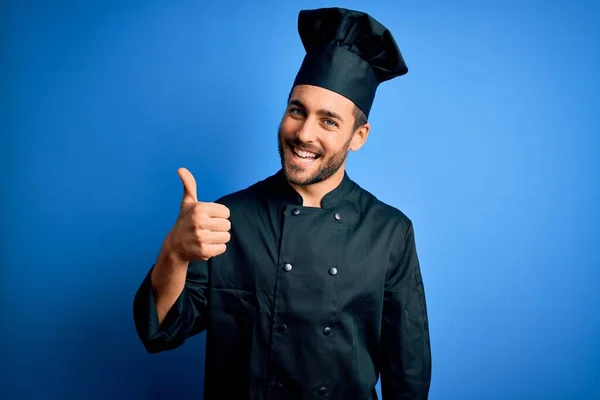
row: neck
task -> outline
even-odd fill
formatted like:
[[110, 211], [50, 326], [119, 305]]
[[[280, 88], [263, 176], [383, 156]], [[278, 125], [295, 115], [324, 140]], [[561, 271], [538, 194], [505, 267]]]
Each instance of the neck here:
[[321, 202], [324, 196], [336, 188], [342, 181], [344, 177], [344, 169], [342, 166], [335, 174], [323, 181], [310, 185], [298, 185], [290, 183], [290, 184], [301, 196], [303, 200], [303, 206], [321, 208]]

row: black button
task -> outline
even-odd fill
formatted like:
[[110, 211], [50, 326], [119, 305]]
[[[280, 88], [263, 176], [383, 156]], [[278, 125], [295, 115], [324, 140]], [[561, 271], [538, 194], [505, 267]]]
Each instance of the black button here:
[[287, 262], [284, 266], [284, 270], [288, 272], [292, 270], [292, 265], [288, 263]]
[[274, 381], [270, 381], [269, 383], [269, 387], [273, 388], [282, 389], [283, 387], [283, 386], [280, 382]]
[[319, 395], [322, 396], [327, 396], [328, 394], [327, 388], [323, 387], [321, 387], [318, 392]]
[[330, 335], [332, 331], [330, 327], [325, 327], [323, 331], [323, 334], [327, 336], [329, 336]]
[[300, 214], [300, 210], [296, 208], [295, 207], [292, 211], [293, 216], [294, 215], [298, 215]]
[[283, 334], [288, 330], [287, 325], [283, 324], [282, 324], [278, 326], [277, 329], [279, 333]]
[[341, 215], [339, 213], [335, 213], [334, 218], [339, 221], [340, 219], [341, 221]]
[[338, 271], [337, 268], [333, 267], [329, 269], [329, 274], [333, 276], [337, 274]]

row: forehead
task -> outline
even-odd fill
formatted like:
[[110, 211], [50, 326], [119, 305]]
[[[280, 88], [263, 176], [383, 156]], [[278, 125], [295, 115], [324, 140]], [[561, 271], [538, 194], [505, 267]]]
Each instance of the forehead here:
[[290, 101], [294, 99], [299, 100], [310, 110], [327, 110], [342, 114], [351, 114], [354, 110], [354, 103], [345, 97], [335, 92], [321, 87], [309, 85], [298, 85], [293, 90], [290, 97]]

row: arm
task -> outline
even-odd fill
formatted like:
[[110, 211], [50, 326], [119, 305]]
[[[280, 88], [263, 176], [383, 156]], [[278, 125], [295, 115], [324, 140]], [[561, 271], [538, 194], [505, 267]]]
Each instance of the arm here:
[[152, 269], [151, 274], [151, 281], [153, 292], [156, 298], [155, 303], [159, 326], [161, 325], [165, 317], [176, 301], [182, 292], [185, 286], [188, 266], [190, 262], [180, 259], [173, 250], [168, 249], [166, 245], [169, 241], [167, 238], [156, 263]]
[[136, 293], [133, 308], [135, 325], [139, 337], [148, 352], [154, 353], [179, 347], [188, 338], [206, 329], [207, 317], [208, 270], [212, 258], [224, 252], [230, 237], [229, 209], [223, 204], [198, 202], [195, 179], [187, 169], [181, 167], [178, 172], [184, 186], [184, 194], [181, 204], [178, 219], [165, 239], [157, 261], [148, 273]]
[[163, 249], [156, 262], [147, 274], [137, 291], [134, 300], [134, 321], [139, 338], [148, 352], [153, 353], [173, 349], [180, 346], [189, 337], [201, 332], [206, 328], [207, 308], [208, 261], [200, 261], [184, 262], [178, 260]]
[[431, 356], [429, 330], [426, 303], [422, 278], [415, 244], [413, 227], [410, 222], [401, 240], [400, 251], [392, 256], [390, 260], [390, 267], [387, 274], [384, 298], [381, 340], [382, 361], [381, 378], [382, 396], [384, 400], [418, 400], [428, 399], [431, 375]]

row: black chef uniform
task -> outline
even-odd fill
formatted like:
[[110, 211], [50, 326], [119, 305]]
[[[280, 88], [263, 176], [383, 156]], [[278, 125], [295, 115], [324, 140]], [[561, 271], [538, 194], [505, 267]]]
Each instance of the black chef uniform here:
[[[266, 179], [216, 200], [230, 209], [231, 238], [225, 253], [207, 261], [194, 261], [190, 263], [184, 290], [159, 327], [149, 272], [135, 295], [134, 318], [139, 337], [148, 351], [154, 353], [179, 347], [191, 336], [206, 330], [205, 400], [317, 399], [358, 400], [376, 399], [375, 385], [380, 376], [383, 399], [427, 399], [431, 373], [430, 341], [425, 296], [411, 220], [399, 210], [382, 202], [344, 174], [341, 184], [323, 197], [320, 208], [303, 206], [302, 198], [288, 183], [280, 170]], [[299, 27], [308, 54], [294, 84], [309, 82], [347, 95], [368, 114], [377, 84], [366, 81], [365, 74], [378, 81], [406, 73], [406, 67], [389, 32], [367, 14], [336, 8], [300, 12]], [[342, 81], [336, 83], [326, 76], [327, 67], [353, 71], [361, 89]], [[357, 60], [357, 52], [369, 58]]]

